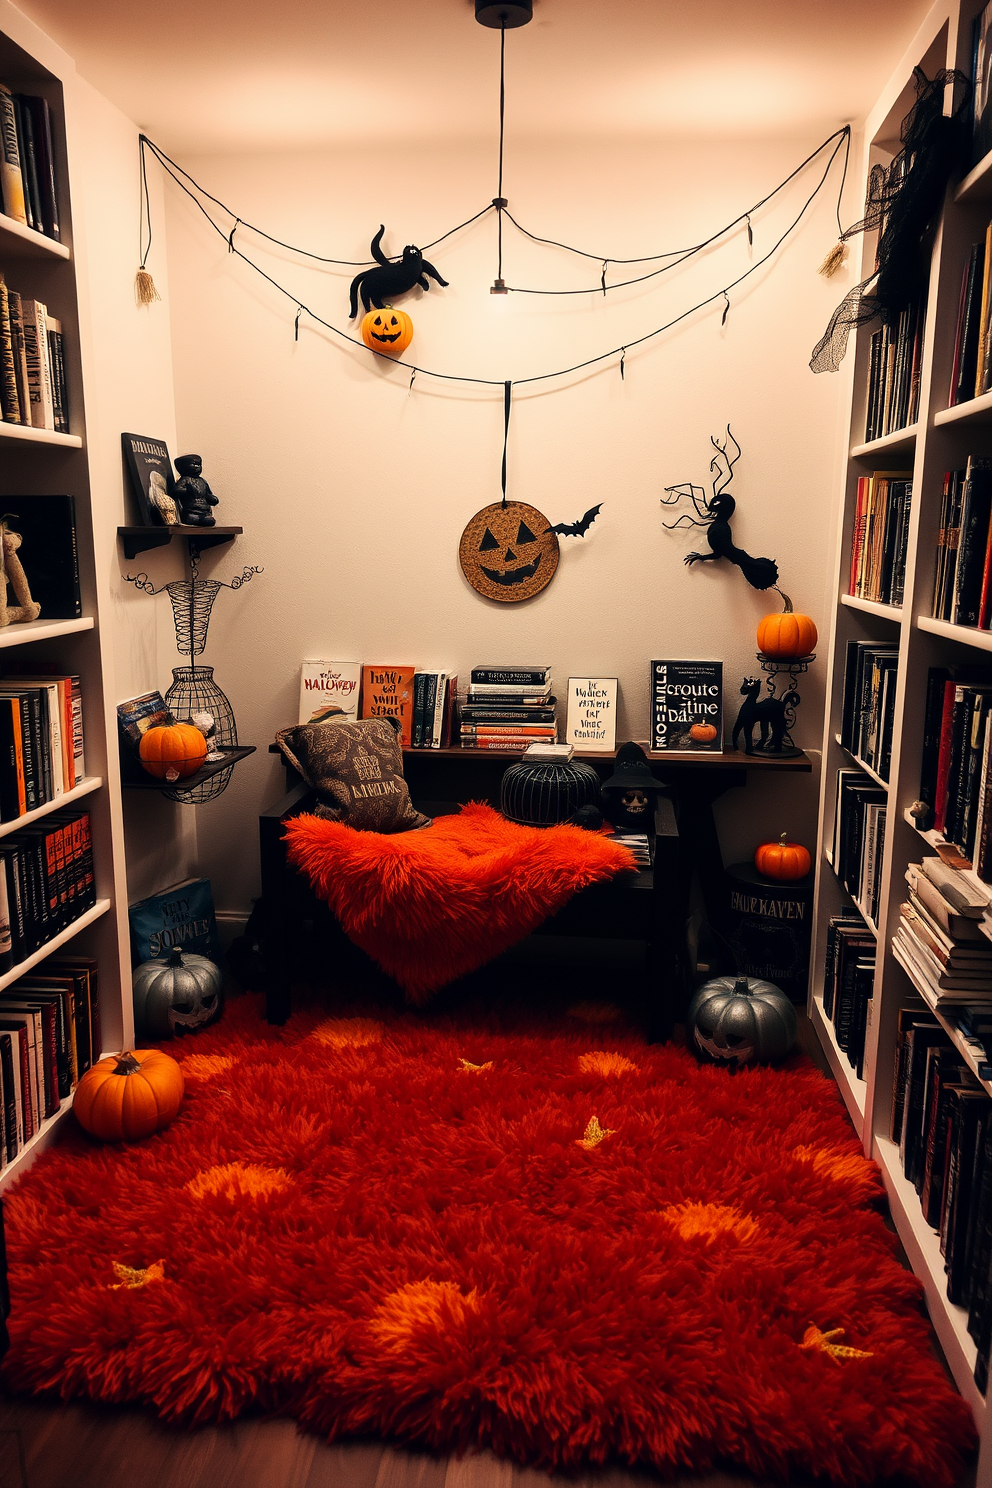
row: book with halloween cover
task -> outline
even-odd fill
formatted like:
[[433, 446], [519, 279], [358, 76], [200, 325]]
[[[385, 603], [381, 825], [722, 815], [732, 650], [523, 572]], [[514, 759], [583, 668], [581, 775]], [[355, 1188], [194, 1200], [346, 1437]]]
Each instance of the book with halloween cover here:
[[317, 722], [329, 717], [339, 717], [345, 721], [357, 719], [362, 671], [361, 663], [351, 661], [332, 661], [320, 658], [308, 658], [301, 662], [299, 723]]
[[659, 751], [723, 752], [722, 661], [672, 660], [651, 661], [651, 749]]
[[411, 747], [412, 735], [415, 670], [414, 666], [368, 664], [362, 667], [362, 694], [360, 715], [362, 719], [391, 716], [399, 721], [402, 746]]

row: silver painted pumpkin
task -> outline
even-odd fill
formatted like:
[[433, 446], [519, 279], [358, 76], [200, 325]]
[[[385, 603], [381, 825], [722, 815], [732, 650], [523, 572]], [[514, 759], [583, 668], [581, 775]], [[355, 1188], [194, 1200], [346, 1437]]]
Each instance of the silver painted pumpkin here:
[[794, 1006], [784, 992], [772, 983], [754, 978], [727, 976], [711, 980], [695, 993], [687, 1014], [687, 1031], [694, 1048], [704, 1059], [736, 1068], [748, 1063], [774, 1063], [786, 1058], [795, 1043], [797, 1024]]
[[133, 973], [133, 991], [136, 1029], [139, 1035], [154, 1039], [163, 1039], [204, 1025], [218, 1016], [221, 1005], [222, 970], [207, 958], [191, 953], [184, 953], [177, 946], [168, 957], [143, 962]]

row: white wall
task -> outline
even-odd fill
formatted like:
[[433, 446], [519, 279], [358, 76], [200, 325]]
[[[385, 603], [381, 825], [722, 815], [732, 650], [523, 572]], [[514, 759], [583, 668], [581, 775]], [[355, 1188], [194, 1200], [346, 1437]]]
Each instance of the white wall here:
[[[111, 682], [116, 702], [161, 685], [170, 652], [170, 635], [162, 625], [161, 601], [149, 599], [124, 582], [123, 574], [147, 567], [159, 584], [173, 575], [180, 553], [143, 555], [137, 563], [126, 563], [116, 541], [116, 525], [137, 520], [125, 500], [120, 434], [125, 431], [159, 435], [174, 449], [175, 425], [170, 325], [163, 307], [137, 309], [134, 296], [139, 198], [137, 131], [134, 124], [83, 80], [76, 78], [73, 87], [78, 140], [72, 163], [73, 210], [83, 279], [80, 288], [87, 347], [87, 438], [90, 446], [98, 582], [108, 586], [112, 604], [115, 675]], [[137, 899], [196, 871], [195, 824], [191, 813], [151, 792], [124, 792], [129, 900]], [[151, 262], [163, 296], [168, 294], [166, 259], [156, 252]], [[153, 207], [161, 223], [162, 182], [151, 179]]]
[[[653, 656], [723, 657], [730, 722], [741, 675], [754, 670], [754, 624], [771, 605], [726, 564], [686, 570], [681, 560], [703, 534], [664, 531], [663, 486], [707, 477], [709, 437], [730, 422], [745, 451], [733, 486], [740, 505], [734, 536], [749, 552], [777, 557], [786, 592], [824, 624], [844, 378], [810, 374], [808, 354], [851, 279], [846, 271], [825, 282], [815, 269], [835, 237], [836, 174], [775, 260], [734, 293], [726, 326], [712, 307], [627, 357], [625, 382], [616, 366], [523, 389], [514, 401], [508, 492], [562, 522], [601, 501], [604, 509], [585, 541], [565, 539], [558, 577], [532, 602], [508, 606], [486, 602], [465, 583], [457, 564], [458, 537], [471, 514], [499, 496], [503, 390], [446, 384], [377, 362], [306, 321], [293, 342], [294, 307], [233, 256], [185, 196], [167, 183], [169, 279], [179, 448], [200, 451], [224, 521], [244, 524], [245, 538], [207, 558], [210, 571], [227, 580], [248, 561], [266, 570], [247, 589], [218, 598], [206, 656], [237, 711], [242, 739], [259, 746], [222, 799], [197, 811], [200, 859], [222, 909], [243, 909], [256, 889], [255, 812], [281, 792], [281, 768], [265, 751], [276, 729], [296, 719], [298, 661], [308, 654], [453, 667], [517, 657], [553, 662], [555, 674], [618, 674], [621, 685], [620, 737], [646, 737], [648, 663]], [[505, 179], [512, 212], [536, 232], [622, 256], [700, 241], [766, 193], [818, 142], [805, 139], [775, 142], [619, 145], [579, 140], [568, 150], [509, 142]], [[493, 297], [495, 225], [484, 220], [431, 254], [452, 287], [406, 301], [416, 323], [412, 357], [429, 367], [487, 377], [520, 377], [580, 360], [650, 330], [740, 274], [750, 261], [744, 233], [687, 268], [608, 298]], [[360, 258], [379, 222], [386, 221], [388, 248], [430, 240], [486, 203], [495, 188], [493, 151], [453, 145], [447, 150], [195, 158], [182, 162], [216, 196], [272, 234], [327, 255]], [[814, 840], [815, 780], [773, 778], [728, 796], [719, 809], [726, 857], [741, 859], [771, 830]], [[297, 296], [339, 327], [346, 327], [349, 270], [312, 267], [240, 230], [235, 241]], [[507, 224], [504, 263], [507, 283], [569, 287], [598, 282], [598, 266], [527, 243]], [[760, 257], [799, 210], [820, 172], [812, 173], [754, 218], [754, 257]], [[798, 737], [809, 748], [820, 741], [822, 675], [807, 680]]]

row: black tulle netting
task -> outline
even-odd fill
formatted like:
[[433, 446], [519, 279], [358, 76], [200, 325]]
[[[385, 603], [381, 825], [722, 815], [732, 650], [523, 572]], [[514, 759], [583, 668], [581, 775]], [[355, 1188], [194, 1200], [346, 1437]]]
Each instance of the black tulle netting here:
[[[918, 67], [913, 72], [918, 97], [901, 125], [901, 148], [888, 167], [877, 163], [870, 171], [864, 217], [841, 234], [841, 242], [868, 231], [880, 231], [873, 274], [852, 289], [834, 311], [826, 330], [811, 355], [812, 372], [837, 371], [845, 355], [851, 330], [875, 320], [895, 328], [902, 311], [925, 303], [932, 246], [948, 182], [962, 160], [971, 85], [963, 73], [943, 68], [931, 79]], [[952, 112], [944, 114], [946, 89], [952, 89]]]

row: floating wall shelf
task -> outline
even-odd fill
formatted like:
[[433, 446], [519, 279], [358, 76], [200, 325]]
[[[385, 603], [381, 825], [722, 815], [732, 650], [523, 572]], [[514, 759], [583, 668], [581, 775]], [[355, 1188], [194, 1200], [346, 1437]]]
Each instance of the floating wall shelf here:
[[167, 545], [175, 537], [183, 538], [201, 551], [229, 542], [244, 532], [241, 526], [219, 526], [207, 527], [188, 525], [174, 525], [169, 527], [119, 526], [117, 530], [127, 559], [132, 560], [141, 552]]

